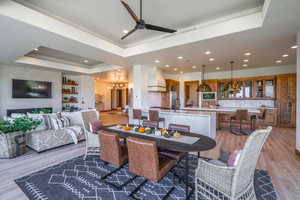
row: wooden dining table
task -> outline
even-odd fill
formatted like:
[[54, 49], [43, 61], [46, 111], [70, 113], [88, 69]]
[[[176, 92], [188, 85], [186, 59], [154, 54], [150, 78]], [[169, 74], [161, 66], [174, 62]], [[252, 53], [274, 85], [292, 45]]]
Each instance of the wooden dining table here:
[[[128, 131], [126, 131], [122, 129], [115, 129], [116, 125], [111, 125], [113, 126], [104, 126], [100, 129], [102, 130], [109, 131], [118, 133], [121, 138], [134, 137], [148, 140], [155, 141], [158, 148], [162, 150], [167, 150], [187, 153], [194, 152], [200, 152], [209, 150], [213, 149], [216, 145], [216, 141], [213, 139], [203, 135], [195, 133], [181, 133], [186, 136], [196, 137], [200, 139], [195, 142], [196, 143], [190, 144], [175, 141], [171, 141], [163, 138], [163, 137], [157, 138], [159, 137], [150, 137], [145, 133], [138, 134], [134, 134]], [[193, 193], [194, 187], [190, 185], [189, 184], [189, 173], [190, 167], [189, 162], [189, 158], [188, 153], [185, 159], [185, 191], [186, 199], [189, 199], [192, 193]], [[189, 192], [189, 187], [191, 188], [191, 192]], [[133, 127], [135, 125], [129, 125], [129, 126]]]

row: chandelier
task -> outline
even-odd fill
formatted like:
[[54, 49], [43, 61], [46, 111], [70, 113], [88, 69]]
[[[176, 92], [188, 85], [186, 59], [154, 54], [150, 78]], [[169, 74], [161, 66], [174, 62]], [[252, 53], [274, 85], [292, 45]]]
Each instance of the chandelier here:
[[201, 84], [198, 86], [197, 91], [198, 92], [211, 92], [212, 90], [209, 85], [204, 82], [205, 78], [205, 67], [207, 66], [203, 65], [202, 66], [202, 75]]
[[127, 87], [127, 83], [125, 83], [123, 79], [124, 79], [124, 78], [123, 74], [119, 71], [115, 71], [112, 76], [113, 76], [112, 78], [113, 82], [112, 80], [112, 85], [111, 89], [122, 89]]

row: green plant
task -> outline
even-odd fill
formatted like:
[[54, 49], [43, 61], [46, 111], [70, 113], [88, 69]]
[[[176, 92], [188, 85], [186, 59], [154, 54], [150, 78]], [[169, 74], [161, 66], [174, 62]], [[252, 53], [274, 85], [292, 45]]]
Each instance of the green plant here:
[[37, 127], [41, 124], [41, 120], [36, 120], [31, 118], [25, 117], [21, 117], [23, 118], [18, 118], [12, 121], [0, 121], [0, 132], [7, 133], [20, 131], [25, 132], [34, 130]]
[[49, 109], [42, 108], [38, 108], [36, 109], [35, 109], [31, 112], [34, 114], [44, 114], [51, 113], [51, 110]]

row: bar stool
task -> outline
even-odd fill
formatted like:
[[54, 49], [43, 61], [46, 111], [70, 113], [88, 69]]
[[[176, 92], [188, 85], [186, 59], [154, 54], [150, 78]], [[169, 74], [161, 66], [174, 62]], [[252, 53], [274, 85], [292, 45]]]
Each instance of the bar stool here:
[[[236, 135], [248, 135], [248, 133], [244, 132], [242, 129], [242, 122], [245, 121], [249, 121], [250, 119], [251, 125], [251, 130], [253, 130], [253, 121], [256, 120], [256, 116], [255, 118], [254, 115], [249, 116], [248, 110], [244, 109], [237, 109], [234, 115], [230, 117], [230, 129], [231, 133], [235, 134]], [[233, 131], [232, 128], [232, 120], [240, 122], [239, 123], [239, 133]], [[255, 121], [254, 123], [254, 128], [255, 126]]]
[[145, 120], [146, 118], [147, 120], [147, 117], [143, 117], [142, 114], [142, 110], [140, 109], [133, 109], [133, 118], [134, 120], [138, 120], [139, 126], [141, 125], [141, 121]]
[[159, 123], [162, 122], [163, 122], [163, 129], [165, 126], [165, 118], [161, 118], [160, 119], [158, 110], [149, 110], [149, 120], [152, 121], [156, 121], [158, 124], [159, 127]]

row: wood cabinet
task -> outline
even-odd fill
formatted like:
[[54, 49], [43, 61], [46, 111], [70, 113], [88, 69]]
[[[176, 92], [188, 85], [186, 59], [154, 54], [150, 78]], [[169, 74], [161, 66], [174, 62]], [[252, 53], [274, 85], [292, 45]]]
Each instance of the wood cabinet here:
[[281, 127], [296, 127], [296, 74], [285, 74], [281, 75], [277, 75], [277, 99], [276, 103], [278, 110], [278, 125]]

